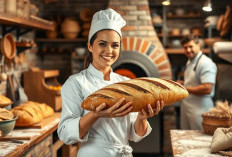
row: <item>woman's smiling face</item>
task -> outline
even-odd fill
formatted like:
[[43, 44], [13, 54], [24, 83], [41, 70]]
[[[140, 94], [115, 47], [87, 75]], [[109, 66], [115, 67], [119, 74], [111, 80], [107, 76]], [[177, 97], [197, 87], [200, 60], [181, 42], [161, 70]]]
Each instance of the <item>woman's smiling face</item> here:
[[88, 43], [88, 48], [89, 50], [92, 54], [93, 60], [92, 62], [93, 66], [99, 69], [110, 67], [117, 59], [119, 55], [120, 51], [120, 46], [121, 40], [120, 36], [116, 31], [112, 30], [102, 30], [97, 33], [97, 38], [94, 40], [93, 45], [90, 45], [90, 43]]

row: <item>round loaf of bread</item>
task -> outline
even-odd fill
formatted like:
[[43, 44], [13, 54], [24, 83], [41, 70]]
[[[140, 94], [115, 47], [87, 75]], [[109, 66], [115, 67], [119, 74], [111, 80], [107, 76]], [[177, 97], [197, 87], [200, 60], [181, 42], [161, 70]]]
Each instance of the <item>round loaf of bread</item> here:
[[187, 90], [183, 86], [178, 83], [171, 80], [155, 78], [147, 77], [143, 78], [138, 78], [124, 81], [109, 85], [95, 92], [90, 95], [82, 102], [81, 107], [87, 110], [94, 111], [100, 104], [104, 103], [108, 106], [105, 107], [108, 108], [112, 106], [118, 101], [122, 98], [126, 98], [125, 99], [124, 103], [131, 102], [133, 106], [132, 112], [137, 112], [143, 109], [147, 110], [147, 105], [150, 104], [155, 109], [155, 102], [159, 100], [163, 100], [165, 106], [181, 100], [185, 98], [189, 95]]

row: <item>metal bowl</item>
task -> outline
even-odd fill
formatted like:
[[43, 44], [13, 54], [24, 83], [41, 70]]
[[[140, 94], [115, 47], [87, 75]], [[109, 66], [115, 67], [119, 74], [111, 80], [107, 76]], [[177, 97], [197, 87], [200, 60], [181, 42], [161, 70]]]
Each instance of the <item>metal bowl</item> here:
[[14, 128], [15, 127], [15, 123], [18, 117], [16, 116], [14, 116], [14, 118], [10, 120], [6, 120], [0, 121], [0, 129], [2, 132], [2, 136], [4, 136], [11, 132]]

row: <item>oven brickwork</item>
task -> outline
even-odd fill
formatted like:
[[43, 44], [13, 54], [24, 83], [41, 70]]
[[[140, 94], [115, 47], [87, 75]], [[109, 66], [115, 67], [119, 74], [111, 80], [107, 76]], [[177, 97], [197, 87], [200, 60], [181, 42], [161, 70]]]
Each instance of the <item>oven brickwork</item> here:
[[[164, 50], [163, 46], [160, 41], [154, 28], [151, 20], [150, 11], [148, 0], [110, 0], [108, 7], [112, 8], [121, 14], [126, 21], [127, 21], [127, 25], [122, 29], [123, 33], [123, 45], [122, 50], [127, 51], [135, 51], [139, 53], [143, 53], [149, 57], [157, 68], [161, 78], [165, 78], [172, 79], [172, 75], [170, 62], [167, 55]], [[162, 149], [164, 153], [172, 153], [171, 147], [170, 140], [170, 132], [169, 134], [170, 129], [176, 129], [176, 113], [174, 107], [170, 107], [164, 111], [163, 118], [163, 144]]]
[[170, 66], [170, 64], [168, 60], [166, 55], [163, 55], [163, 53], [161, 53], [160, 49], [152, 43], [147, 40], [141, 39], [143, 38], [131, 37], [124, 37], [122, 41], [123, 41], [122, 52], [123, 54], [123, 51], [133, 51], [144, 54], [151, 59], [154, 65], [155, 66], [157, 67], [160, 77], [160, 78], [164, 78], [171, 79]]
[[[154, 64], [157, 68], [161, 78], [173, 79], [172, 78], [171, 66], [167, 55], [162, 45], [153, 26], [151, 18], [149, 4], [148, 0], [125, 0], [127, 1], [119, 0], [110, 0], [109, 3], [108, 7], [109, 7], [115, 10], [120, 13], [127, 22], [126, 26], [122, 29], [124, 38], [123, 41], [123, 50], [129, 50], [134, 51], [145, 54], [152, 60]], [[150, 48], [153, 47], [153, 49]]]

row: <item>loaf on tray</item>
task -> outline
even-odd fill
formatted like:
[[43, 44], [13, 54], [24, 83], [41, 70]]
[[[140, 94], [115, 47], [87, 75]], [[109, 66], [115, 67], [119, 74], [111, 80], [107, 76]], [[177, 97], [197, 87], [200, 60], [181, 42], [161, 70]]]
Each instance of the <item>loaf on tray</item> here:
[[28, 101], [12, 109], [13, 113], [18, 116], [18, 120], [17, 118], [16, 122], [15, 126], [29, 126], [39, 122], [44, 118], [48, 117], [49, 116], [53, 115], [54, 111], [49, 105], [45, 104], [42, 103], [42, 104], [36, 102]]
[[115, 104], [120, 98], [125, 98], [124, 103], [128, 102], [132, 102], [133, 108], [132, 112], [137, 112], [142, 110], [143, 107], [146, 110], [148, 104], [151, 104], [152, 107], [155, 108], [155, 102], [159, 100], [163, 100], [165, 106], [181, 100], [185, 98], [189, 95], [187, 90], [183, 86], [176, 82], [170, 80], [164, 79], [155, 78], [147, 77], [142, 78], [138, 78], [124, 81], [109, 85], [95, 92], [90, 95], [82, 102], [81, 107], [87, 110], [93, 111], [98, 106], [103, 103], [106, 103], [107, 107], [108, 108]]

